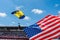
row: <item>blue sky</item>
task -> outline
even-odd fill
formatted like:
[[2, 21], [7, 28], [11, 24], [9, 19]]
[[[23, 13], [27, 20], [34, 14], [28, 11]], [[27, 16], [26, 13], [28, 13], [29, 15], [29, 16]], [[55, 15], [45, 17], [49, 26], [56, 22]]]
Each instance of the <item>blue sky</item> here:
[[[54, 15], [58, 15], [59, 12], [60, 14], [60, 0], [0, 0], [0, 26], [17, 26], [18, 24], [19, 23], [24, 26], [28, 26], [33, 24], [45, 17], [46, 15], [50, 14]], [[23, 19], [19, 19], [10, 13], [16, 10], [19, 9], [23, 11], [26, 17]]]

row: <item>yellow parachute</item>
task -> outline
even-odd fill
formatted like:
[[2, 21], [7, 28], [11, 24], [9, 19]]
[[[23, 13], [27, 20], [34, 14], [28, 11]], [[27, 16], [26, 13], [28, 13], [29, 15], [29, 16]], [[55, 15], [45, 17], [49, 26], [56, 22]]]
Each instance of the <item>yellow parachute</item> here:
[[13, 14], [20, 19], [23, 19], [25, 17], [24, 13], [20, 10], [15, 10], [17, 11], [13, 11], [12, 14]]

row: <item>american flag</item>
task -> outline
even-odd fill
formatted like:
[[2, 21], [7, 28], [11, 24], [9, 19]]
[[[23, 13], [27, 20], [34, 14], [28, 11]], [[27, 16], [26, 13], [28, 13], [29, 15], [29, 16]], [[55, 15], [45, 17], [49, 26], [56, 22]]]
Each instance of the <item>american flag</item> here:
[[60, 37], [60, 18], [56, 16], [52, 15], [47, 15], [46, 17], [36, 23], [39, 25], [39, 26], [43, 31], [34, 36], [29, 39], [31, 40], [52, 40], [56, 38]]

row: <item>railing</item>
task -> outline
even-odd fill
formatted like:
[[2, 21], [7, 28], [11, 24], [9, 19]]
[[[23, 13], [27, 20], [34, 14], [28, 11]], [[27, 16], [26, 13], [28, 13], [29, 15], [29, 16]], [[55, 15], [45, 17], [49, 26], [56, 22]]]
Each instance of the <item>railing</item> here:
[[0, 40], [30, 40], [27, 38], [18, 38], [20, 39], [12, 38], [13, 39], [9, 38], [2, 38], [4, 39], [0, 38]]
[[29, 40], [23, 31], [0, 31], [0, 40]]

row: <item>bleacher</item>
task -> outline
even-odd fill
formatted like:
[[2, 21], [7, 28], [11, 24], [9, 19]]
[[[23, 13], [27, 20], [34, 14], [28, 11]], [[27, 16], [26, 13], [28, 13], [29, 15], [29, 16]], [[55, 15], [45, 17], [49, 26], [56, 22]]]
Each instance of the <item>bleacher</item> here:
[[20, 29], [17, 27], [0, 27], [0, 40], [29, 40], [24, 31], [23, 32], [23, 28], [24, 28], [26, 27], [21, 27], [21, 29]]
[[16, 36], [21, 37], [19, 36], [23, 37], [26, 37], [25, 33], [22, 31], [9, 31], [11, 32], [7, 31], [3, 31], [5, 32], [0, 32], [0, 36]]

